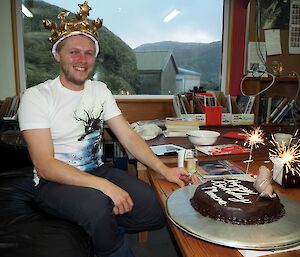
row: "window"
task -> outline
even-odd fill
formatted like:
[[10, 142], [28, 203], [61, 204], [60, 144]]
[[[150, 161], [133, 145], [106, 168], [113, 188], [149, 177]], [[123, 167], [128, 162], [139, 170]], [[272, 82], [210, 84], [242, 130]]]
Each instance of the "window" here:
[[[114, 94], [130, 94], [171, 95], [178, 92], [185, 92], [195, 87], [207, 90], [220, 90], [221, 82], [223, 19], [224, 0], [197, 1], [173, 0], [175, 1], [149, 0], [133, 1], [115, 0], [100, 2], [96, 0], [87, 1], [92, 8], [89, 18], [94, 19], [98, 17], [103, 18], [103, 26], [100, 30], [100, 53], [97, 58], [97, 63], [91, 79], [104, 81]], [[47, 39], [50, 32], [43, 28], [41, 21], [46, 18], [59, 23], [56, 17], [59, 12], [63, 9], [69, 10], [73, 14], [79, 11], [78, 0], [67, 1], [51, 0], [42, 1], [34, 0], [22, 0], [23, 37], [26, 81], [26, 87], [31, 87], [50, 78], [55, 78], [59, 72], [59, 68], [51, 54], [51, 46]]]

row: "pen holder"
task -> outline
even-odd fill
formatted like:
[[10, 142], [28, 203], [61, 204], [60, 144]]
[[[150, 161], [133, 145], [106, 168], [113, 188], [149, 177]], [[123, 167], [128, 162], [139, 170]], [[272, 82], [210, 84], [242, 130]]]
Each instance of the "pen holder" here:
[[206, 125], [221, 125], [222, 119], [222, 106], [206, 106], [205, 109], [205, 113]]

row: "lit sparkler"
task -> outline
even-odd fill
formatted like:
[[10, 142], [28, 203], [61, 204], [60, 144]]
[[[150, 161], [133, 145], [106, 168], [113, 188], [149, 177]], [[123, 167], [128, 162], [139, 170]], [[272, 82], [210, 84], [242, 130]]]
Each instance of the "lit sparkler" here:
[[256, 149], [257, 148], [260, 146], [257, 144], [264, 144], [264, 134], [260, 128], [259, 127], [257, 128], [253, 128], [250, 132], [244, 131], [246, 135], [245, 145], [247, 144], [249, 146], [253, 148], [253, 145]]
[[264, 134], [262, 130], [258, 127], [257, 128], [253, 128], [252, 130], [248, 132], [244, 130], [243, 129], [244, 133], [245, 131], [246, 137], [244, 145], [248, 145], [250, 148], [249, 160], [243, 161], [247, 163], [246, 173], [248, 173], [249, 167], [251, 162], [253, 161], [252, 156], [253, 147], [258, 148], [260, 143], [264, 145]]
[[[279, 160], [285, 169], [285, 173], [288, 173], [290, 170], [294, 176], [296, 172], [300, 177], [300, 149], [299, 138], [298, 140], [295, 144], [291, 144], [292, 140], [291, 139], [288, 145], [287, 145], [283, 143], [278, 143], [274, 138], [272, 134], [272, 138], [271, 142], [275, 147], [275, 149], [269, 149], [270, 153], [270, 158], [275, 158]], [[294, 136], [295, 137], [298, 131], [297, 130]]]

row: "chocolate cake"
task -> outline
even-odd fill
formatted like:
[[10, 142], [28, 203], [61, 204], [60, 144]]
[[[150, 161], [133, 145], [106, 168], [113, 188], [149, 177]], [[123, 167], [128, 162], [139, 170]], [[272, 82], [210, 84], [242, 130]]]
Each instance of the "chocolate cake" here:
[[198, 186], [194, 194], [190, 201], [194, 209], [204, 216], [207, 216], [220, 221], [236, 224], [259, 224], [270, 223], [277, 220], [283, 216], [285, 211], [277, 195], [273, 198], [267, 197], [261, 197], [259, 192], [254, 188], [252, 182], [241, 181], [236, 179], [214, 179]]

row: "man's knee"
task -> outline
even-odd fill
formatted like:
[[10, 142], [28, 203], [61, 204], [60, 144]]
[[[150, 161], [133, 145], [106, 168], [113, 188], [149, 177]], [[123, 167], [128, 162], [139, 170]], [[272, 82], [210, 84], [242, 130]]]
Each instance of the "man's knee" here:
[[86, 193], [85, 197], [82, 201], [77, 207], [77, 214], [82, 220], [83, 221], [87, 223], [96, 223], [100, 222], [104, 224], [111, 224], [111, 219], [113, 219], [113, 215], [112, 211], [113, 207], [113, 203], [112, 200], [101, 192], [94, 189], [90, 189], [88, 193]]

